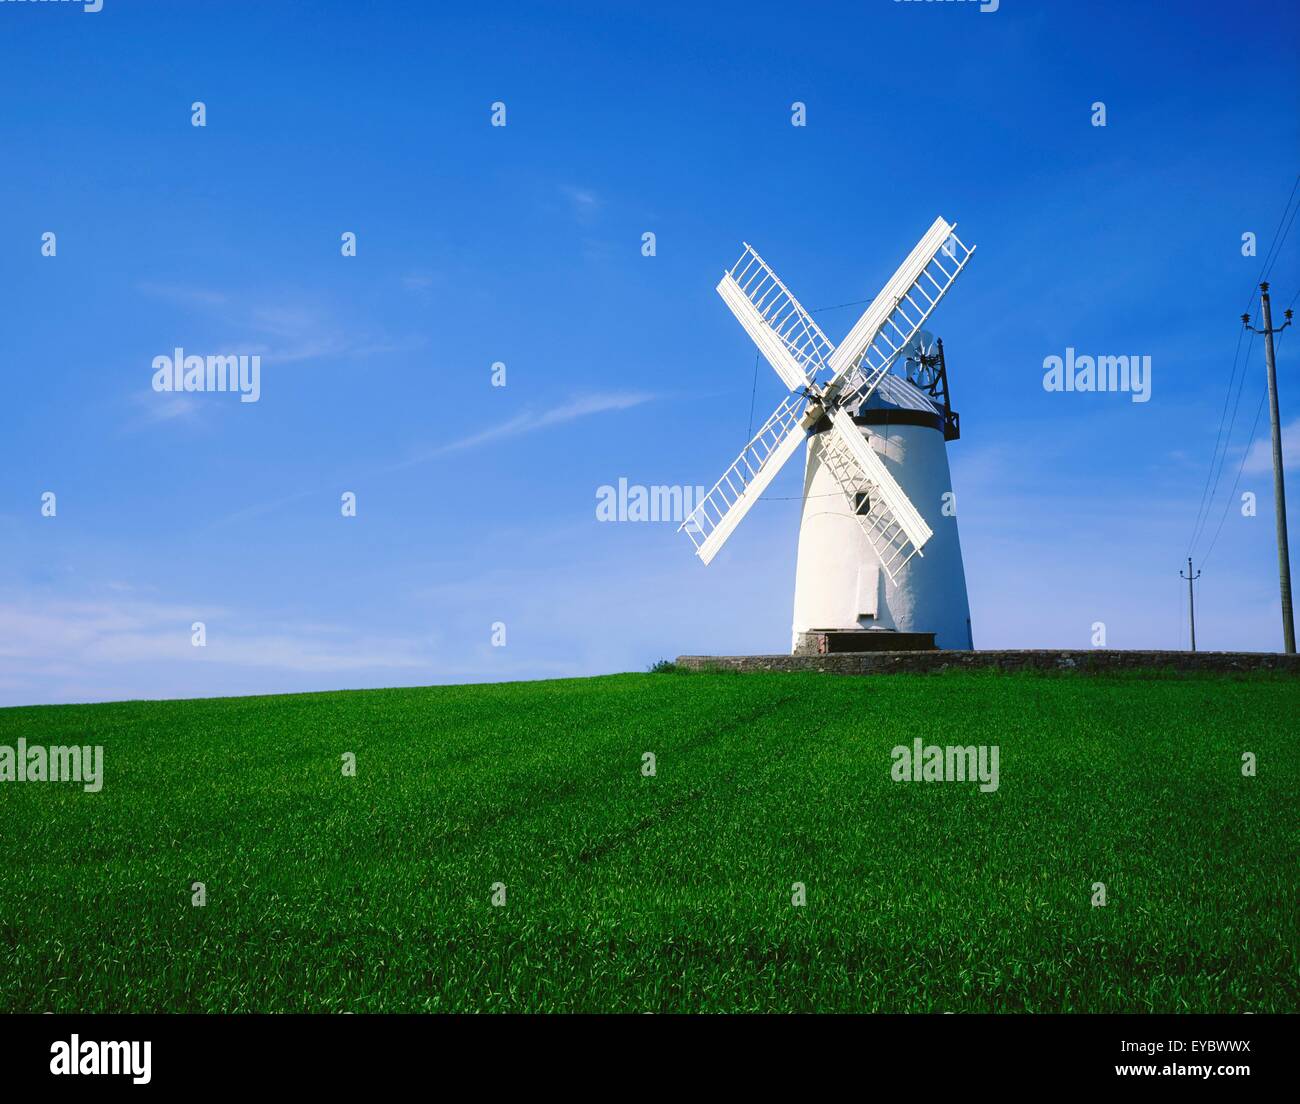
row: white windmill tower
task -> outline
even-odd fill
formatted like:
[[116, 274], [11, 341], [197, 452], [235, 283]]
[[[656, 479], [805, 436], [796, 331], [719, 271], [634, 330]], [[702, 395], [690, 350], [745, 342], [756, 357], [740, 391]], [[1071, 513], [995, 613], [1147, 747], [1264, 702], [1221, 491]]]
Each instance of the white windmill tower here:
[[718, 292], [792, 394], [785, 399], [681, 526], [707, 565], [802, 442], [808, 441], [794, 606], [793, 651], [929, 646], [929, 635], [940, 648], [971, 648], [969, 611], [945, 445], [957, 435], [957, 419], [948, 406], [943, 348], [921, 328], [975, 251], [956, 238], [955, 226], [938, 217], [837, 348], [832, 344], [781, 281], [749, 245], [718, 285]]

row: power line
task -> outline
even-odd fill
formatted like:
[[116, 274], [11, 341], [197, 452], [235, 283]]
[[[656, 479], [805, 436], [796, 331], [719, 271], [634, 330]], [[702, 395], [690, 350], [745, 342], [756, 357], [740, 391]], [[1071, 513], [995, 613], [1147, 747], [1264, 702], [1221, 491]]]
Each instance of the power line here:
[[[1249, 362], [1249, 352], [1253, 345], [1253, 335], [1247, 347], [1246, 361], [1241, 366], [1241, 379], [1237, 383], [1237, 398], [1233, 402], [1231, 419], [1227, 420], [1228, 405], [1231, 399], [1241, 354], [1243, 331], [1239, 331], [1237, 343], [1211, 461], [1188, 548], [1188, 556], [1192, 555], [1212, 512], [1212, 506], [1227, 458], [1228, 450]], [[1266, 278], [1279, 255], [1300, 208], [1300, 204], [1292, 211], [1292, 202], [1300, 185], [1300, 174], [1297, 174], [1275, 231], [1258, 280], [1252, 286], [1246, 306], [1249, 311], [1253, 303], [1255, 286]], [[1224, 434], [1225, 419], [1228, 427], [1226, 438]], [[1224, 447], [1220, 456], [1220, 442]]]
[[[1202, 558], [1202, 569], [1208, 564], [1236, 493], [1245, 463], [1250, 454], [1249, 443], [1244, 451], [1230, 492], [1225, 502], [1222, 514], [1208, 550]], [[1248, 441], [1253, 442], [1264, 405], [1266, 393], [1261, 392], [1256, 414], [1249, 436]]]
[[[1246, 378], [1254, 337], [1253, 332], [1245, 346], [1245, 356], [1242, 362], [1240, 375], [1238, 379], [1236, 393], [1232, 406], [1232, 413], [1228, 423], [1227, 431], [1223, 439], [1223, 450], [1206, 506], [1206, 510], [1203, 520], [1203, 526], [1208, 525], [1217, 491], [1226, 463]], [[1194, 540], [1193, 545], [1197, 544], [1204, 531], [1203, 527]], [[1194, 553], [1194, 547], [1188, 554]]]
[[[1261, 282], [1267, 280], [1273, 266], [1281, 255], [1281, 250], [1286, 238], [1289, 234], [1291, 227], [1295, 221], [1297, 213], [1300, 213], [1300, 204], [1293, 210], [1281, 237], [1275, 244], [1275, 249], [1272, 253], [1271, 258], [1267, 259], [1265, 270], [1261, 278]], [[1296, 179], [1300, 182], [1300, 176]]]
[[874, 301], [869, 299], [861, 299], [863, 300], [852, 301], [840, 304], [815, 309], [809, 312], [812, 314], [853, 306], [865, 304]]
[[1233, 381], [1236, 376], [1245, 330], [1241, 329], [1239, 333], [1218, 428], [1210, 467], [1208, 471], [1188, 549], [1188, 556], [1192, 555], [1199, 537], [1207, 503], [1213, 499], [1209, 489], [1213, 478], [1217, 490], [1217, 480], [1215, 473], [1223, 432], [1227, 417], [1228, 405], [1232, 395]]
[[[1227, 457], [1227, 441], [1223, 437], [1224, 424], [1240, 357], [1243, 331], [1239, 331], [1232, 369], [1229, 379], [1212, 458], [1188, 551], [1189, 556], [1193, 553], [1202, 533], [1204, 524], [1208, 523], [1209, 512]], [[1266, 255], [1259, 279], [1263, 281], [1280, 252], [1281, 246], [1292, 224], [1286, 219], [1300, 182], [1298, 173], [1274, 234], [1272, 244]], [[1232, 418], [1228, 425], [1228, 440], [1235, 425], [1236, 410], [1239, 403], [1246, 365], [1242, 364], [1242, 379], [1238, 384]], [[1248, 309], [1253, 302], [1255, 285], [1252, 285], [1247, 304]], [[1223, 455], [1219, 456], [1219, 446], [1223, 442]], [[1249, 364], [1249, 346], [1245, 363]], [[1209, 489], [1213, 479], [1213, 490]]]
[[[1267, 394], [1267, 389], [1261, 391], [1256, 414], [1248, 438], [1248, 443], [1243, 453], [1232, 488], [1225, 503], [1223, 511], [1210, 546], [1203, 559], [1203, 568], [1208, 562], [1216, 544], [1229, 510], [1235, 498], [1240, 479], [1244, 469], [1244, 465], [1250, 454], [1250, 445], [1253, 444]], [[1277, 348], [1279, 348], [1284, 337], [1277, 337]], [[1300, 298], [1300, 289], [1292, 300], [1293, 304], [1296, 298]]]
[[[1246, 365], [1242, 365], [1243, 376], [1237, 387], [1237, 398], [1233, 405], [1232, 419], [1228, 423], [1228, 439], [1223, 438], [1224, 424], [1240, 357], [1243, 332], [1239, 331], [1232, 369], [1230, 375], [1211, 463], [1188, 550], [1190, 556], [1201, 535], [1203, 525], [1209, 521], [1208, 507], [1212, 504], [1227, 456], [1227, 445], [1234, 427], [1237, 407], [1239, 403]], [[1265, 278], [1280, 252], [1295, 216], [1288, 222], [1287, 215], [1300, 184], [1300, 174], [1298, 174], [1278, 222], [1257, 283]], [[1249, 309], [1255, 297], [1253, 284], [1246, 304]], [[1223, 444], [1222, 456], [1218, 453], [1221, 440]], [[1249, 364], [1249, 346], [1245, 363]], [[1213, 490], [1209, 489], [1213, 478]]]

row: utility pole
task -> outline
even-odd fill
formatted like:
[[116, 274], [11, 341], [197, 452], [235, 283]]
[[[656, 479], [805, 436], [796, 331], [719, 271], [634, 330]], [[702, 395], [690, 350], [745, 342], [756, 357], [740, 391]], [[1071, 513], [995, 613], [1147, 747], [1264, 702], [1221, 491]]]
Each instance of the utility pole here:
[[1187, 574], [1185, 575], [1180, 571], [1180, 577], [1188, 580], [1189, 604], [1190, 638], [1192, 652], [1196, 652], [1193, 582], [1200, 577], [1201, 571], [1192, 572], [1192, 561], [1189, 556]]
[[1265, 337], [1268, 395], [1270, 410], [1279, 574], [1285, 652], [1294, 654], [1296, 649], [1292, 602], [1280, 421], [1275, 362], [1274, 334], [1279, 333], [1292, 323], [1292, 311], [1288, 308], [1284, 313], [1286, 321], [1281, 327], [1273, 328], [1268, 283], [1260, 283], [1263, 330], [1250, 326], [1250, 315], [1241, 316], [1246, 328]]

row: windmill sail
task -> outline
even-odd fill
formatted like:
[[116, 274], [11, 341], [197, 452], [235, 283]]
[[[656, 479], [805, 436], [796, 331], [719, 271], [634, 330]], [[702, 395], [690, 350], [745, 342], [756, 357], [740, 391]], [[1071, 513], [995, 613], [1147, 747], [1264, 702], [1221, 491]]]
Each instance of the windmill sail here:
[[772, 480], [805, 439], [805, 433], [801, 424], [803, 400], [800, 396], [789, 396], [782, 403], [709, 492], [689, 515], [680, 527], [691, 538], [702, 561], [708, 564]]
[[810, 316], [752, 247], [745, 243], [744, 252], [718, 285], [717, 291], [763, 354], [790, 390], [798, 392], [812, 382], [831, 357], [834, 348]]
[[954, 225], [939, 217], [860, 318], [829, 360], [833, 375], [828, 386], [834, 391], [839, 384], [840, 401], [846, 406], [868, 397], [926, 320], [975, 252], [956, 237]]
[[925, 546], [933, 532], [844, 409], [832, 413], [832, 431], [823, 435], [822, 459], [848, 498], [855, 515], [891, 581], [895, 580], [897, 571]]

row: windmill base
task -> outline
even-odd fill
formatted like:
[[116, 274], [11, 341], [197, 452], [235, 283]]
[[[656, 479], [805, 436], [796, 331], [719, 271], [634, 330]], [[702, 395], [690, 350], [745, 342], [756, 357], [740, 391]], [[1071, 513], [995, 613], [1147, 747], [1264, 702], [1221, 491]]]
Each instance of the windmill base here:
[[936, 650], [934, 633], [884, 631], [877, 630], [815, 630], [798, 634], [792, 654], [798, 656], [822, 655], [843, 653], [932, 651]]

